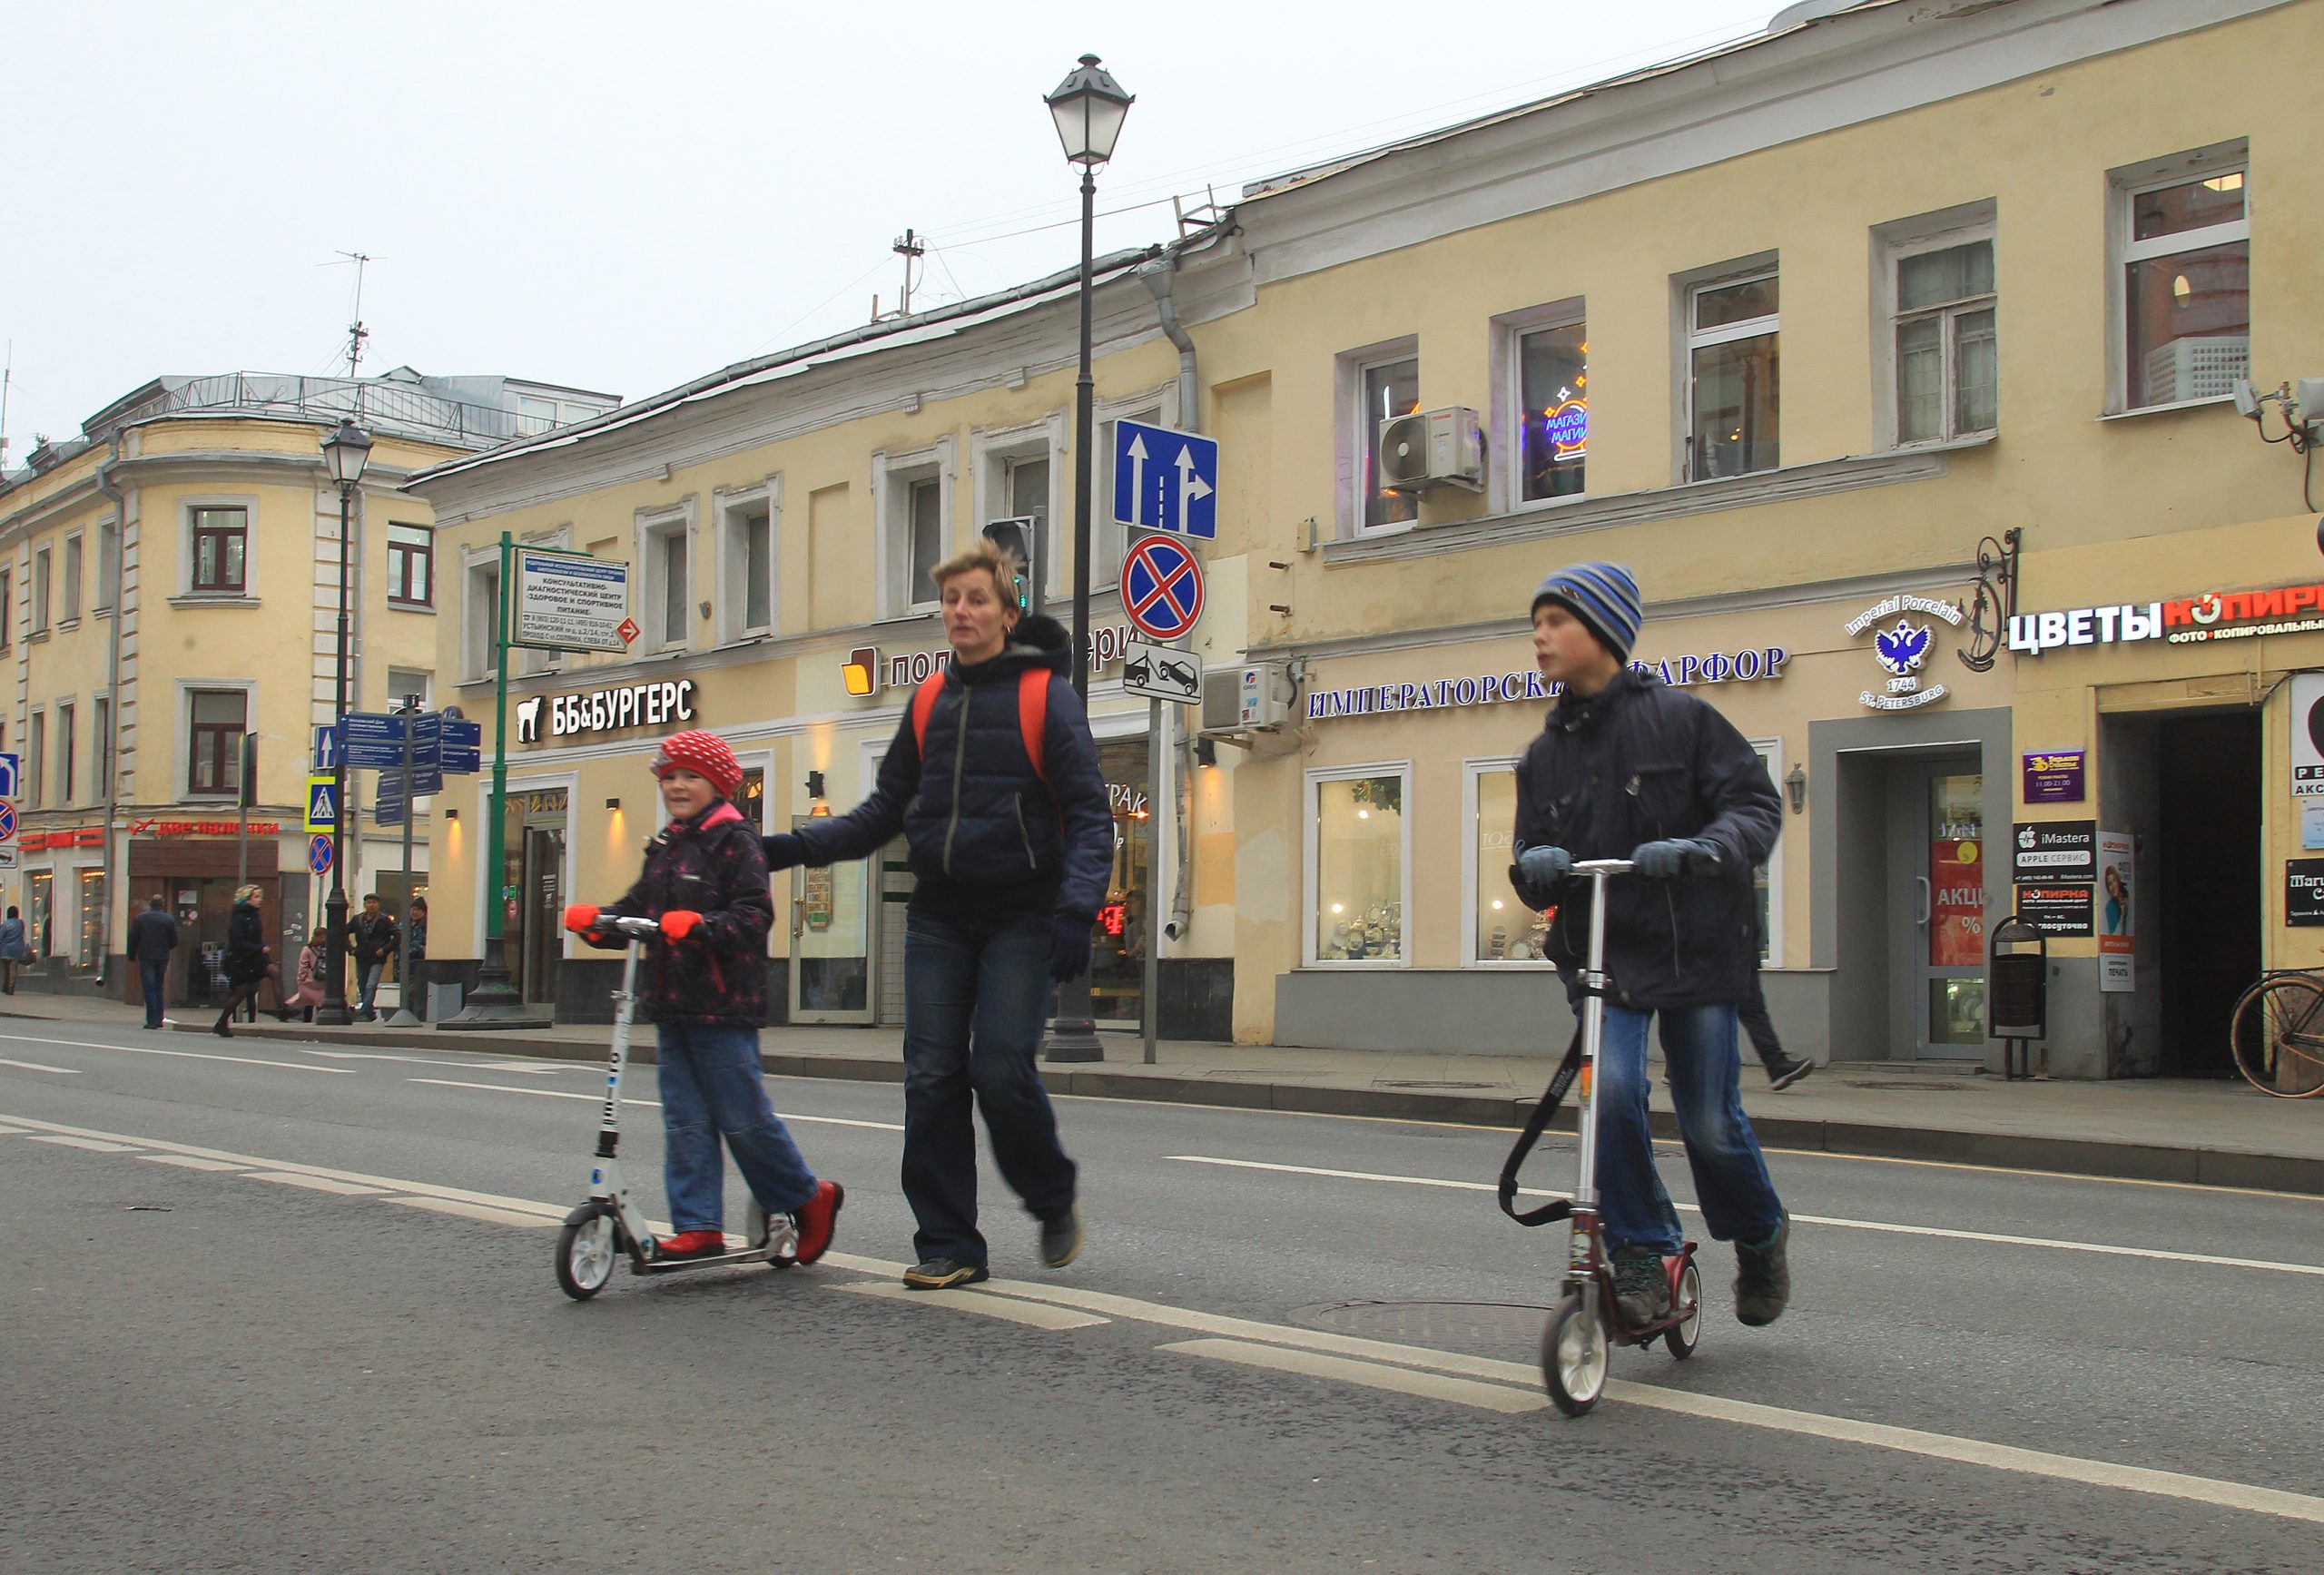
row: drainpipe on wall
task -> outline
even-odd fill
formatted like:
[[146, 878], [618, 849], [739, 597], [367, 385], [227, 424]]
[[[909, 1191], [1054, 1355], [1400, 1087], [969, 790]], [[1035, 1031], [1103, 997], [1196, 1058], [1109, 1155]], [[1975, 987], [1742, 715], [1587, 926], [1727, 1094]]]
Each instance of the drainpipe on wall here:
[[[120, 459], [120, 434], [116, 432], [111, 441], [111, 451], [96, 470], [96, 490], [114, 505], [114, 546], [107, 682], [110, 718], [115, 739], [123, 724], [120, 680], [125, 574], [127, 507], [123, 494], [112, 483], [111, 472]], [[113, 934], [111, 913], [123, 900], [115, 861], [115, 835], [121, 763], [112, 740], [99, 740], [99, 746], [107, 761], [103, 859], [105, 902], [101, 919], [96, 981], [101, 988], [105, 985]]]
[[[1172, 294], [1178, 255], [1183, 241], [1167, 245], [1157, 258], [1140, 265], [1136, 271], [1154, 298], [1159, 327], [1179, 353], [1178, 418], [1183, 430], [1200, 431], [1196, 344], [1177, 316]], [[1175, 763], [1177, 792], [1173, 794], [1177, 844], [1179, 851], [1170, 914], [1164, 934], [1174, 941], [1186, 932], [1190, 917], [1192, 851], [1189, 838], [1191, 786], [1194, 770], [1194, 728], [1182, 728]], [[1165, 714], [1179, 709], [1172, 704]]]

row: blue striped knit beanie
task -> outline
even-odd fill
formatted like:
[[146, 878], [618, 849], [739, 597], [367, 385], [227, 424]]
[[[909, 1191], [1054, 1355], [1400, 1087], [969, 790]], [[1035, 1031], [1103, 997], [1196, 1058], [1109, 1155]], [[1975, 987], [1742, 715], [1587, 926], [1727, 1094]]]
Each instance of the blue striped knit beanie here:
[[1629, 661], [1643, 616], [1642, 602], [1635, 578], [1624, 566], [1594, 561], [1572, 565], [1553, 573], [1541, 582], [1532, 599], [1531, 610], [1537, 611], [1545, 599], [1563, 606], [1584, 623], [1602, 645], [1619, 659]]

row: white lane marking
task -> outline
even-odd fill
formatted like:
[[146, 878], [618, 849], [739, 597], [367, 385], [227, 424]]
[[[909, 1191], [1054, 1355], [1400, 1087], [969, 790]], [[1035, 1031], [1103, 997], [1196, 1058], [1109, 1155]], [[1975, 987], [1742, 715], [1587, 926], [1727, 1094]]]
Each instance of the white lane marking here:
[[102, 1050], [145, 1055], [231, 1062], [335, 1075], [355, 1075], [351, 1069], [340, 1068], [317, 1068], [307, 1064], [261, 1059], [218, 1053], [168, 1049], [151, 1046], [119, 1045], [93, 1040], [86, 1041], [0, 1033], [0, 1040], [60, 1046], [87, 1050]]
[[[2324, 1499], [2221, 1480], [2028, 1450], [1981, 1441], [1611, 1380], [1608, 1393], [1631, 1403], [1818, 1438], [1830, 1438], [1904, 1452], [2158, 1495], [2324, 1524]], [[1267, 1324], [1066, 1287], [995, 1280], [979, 1288], [988, 1294], [1082, 1308], [1135, 1321], [1305, 1350], [1320, 1351], [1522, 1385], [1539, 1381], [1534, 1366]], [[202, 1149], [172, 1142], [76, 1128], [7, 1114], [0, 1118], [48, 1132], [104, 1140], [125, 1151], [133, 1143], [195, 1157], [375, 1183], [425, 1196], [387, 1199], [422, 1207], [434, 1199], [487, 1204], [471, 1216], [515, 1225], [553, 1225], [569, 1211], [559, 1206]], [[902, 1272], [901, 1264], [832, 1252], [822, 1262], [890, 1278]]]
[[556, 1217], [544, 1217], [536, 1213], [485, 1205], [460, 1199], [429, 1196], [390, 1196], [386, 1201], [407, 1206], [495, 1224], [537, 1228], [550, 1228], [559, 1224], [563, 1211], [556, 1211]]
[[60, 1068], [39, 1063], [0, 1058], [0, 1066], [41, 1072], [68, 1075], [80, 1075], [80, 1069]]
[[[1851, 1229], [2208, 1265], [2324, 1276], [2324, 1265], [2199, 1254], [2112, 1245], [1800, 1214], [1792, 1214], [1793, 1222]], [[1297, 1166], [1269, 1162], [1191, 1155], [1164, 1156], [1172, 1161], [1331, 1178], [1492, 1193], [1496, 1184]], [[1567, 1194], [1521, 1187], [1521, 1196], [1565, 1197]], [[1699, 1214], [1699, 1206], [1678, 1202], [1678, 1208]]]
[[304, 1053], [337, 1060], [364, 1060], [389, 1061], [453, 1068], [473, 1070], [489, 1070], [545, 1076], [553, 1076], [561, 1068], [553, 1067], [465, 1061], [395, 1053], [350, 1051], [302, 1047]]
[[25, 1128], [0, 1126], [0, 1135], [25, 1135]]
[[343, 1196], [379, 1196], [387, 1189], [344, 1181], [330, 1177], [285, 1171], [247, 1171], [242, 1173], [246, 1178], [297, 1186]]
[[28, 1133], [31, 1141], [97, 1152], [133, 1152], [135, 1145], [69, 1135]]
[[246, 1168], [238, 1164], [185, 1155], [171, 1154], [144, 1154], [137, 1157], [145, 1161], [168, 1165], [193, 1170], [215, 1172], [238, 1172]]
[[831, 1285], [832, 1289], [888, 1301], [950, 1309], [1053, 1331], [1061, 1331], [1105, 1325], [1111, 1320], [1041, 1304], [1019, 1301], [970, 1289], [917, 1291], [898, 1284], [867, 1281]]
[[[603, 1094], [527, 1088], [517, 1088], [470, 1081], [414, 1077], [407, 1080], [414, 1083], [524, 1095], [602, 1102]], [[902, 1124], [805, 1115], [781, 1112], [779, 1117], [787, 1123], [794, 1122], [850, 1127], [901, 1132]], [[661, 1108], [661, 1101], [625, 1098], [623, 1105]]]
[[1164, 1344], [1157, 1349], [1213, 1358], [1285, 1373], [1357, 1384], [1422, 1398], [1445, 1401], [1511, 1414], [1520, 1414], [1544, 1409], [1549, 1403], [1538, 1390], [1531, 1391], [1277, 1346], [1213, 1338], [1203, 1338]]

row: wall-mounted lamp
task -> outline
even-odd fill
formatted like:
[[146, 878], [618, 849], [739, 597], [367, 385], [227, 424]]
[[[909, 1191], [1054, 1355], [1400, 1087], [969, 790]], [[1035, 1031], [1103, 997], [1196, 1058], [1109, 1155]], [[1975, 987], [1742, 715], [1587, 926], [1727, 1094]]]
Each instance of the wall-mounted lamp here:
[[807, 793], [811, 799], [819, 800], [826, 797], [825, 785], [825, 773], [820, 770], [811, 770], [807, 774], [805, 785]]
[[458, 808], [448, 808], [444, 812], [445, 820], [451, 822], [457, 822], [460, 816]]
[[1195, 758], [1198, 766], [1215, 767], [1216, 763], [1216, 744], [1212, 737], [1201, 736], [1195, 741]]
[[1796, 763], [1785, 780], [1791, 810], [1796, 814], [1804, 811], [1807, 792], [1807, 777], [1802, 766]]
[[622, 800], [618, 797], [609, 797], [605, 800], [605, 808], [609, 811], [619, 811], [622, 806]]

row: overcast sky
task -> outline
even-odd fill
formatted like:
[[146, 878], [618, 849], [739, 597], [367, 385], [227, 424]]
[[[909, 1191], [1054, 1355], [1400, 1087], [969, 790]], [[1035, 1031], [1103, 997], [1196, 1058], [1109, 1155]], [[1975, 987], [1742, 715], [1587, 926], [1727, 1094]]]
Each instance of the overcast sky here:
[[986, 292], [1073, 263], [1078, 190], [1039, 99], [1089, 50], [1138, 98], [1098, 192], [1100, 251], [1171, 236], [1170, 199], [1288, 169], [1745, 35], [1762, 26], [1781, 0], [1637, 0], [1626, 5], [1186, 0], [1174, 5], [638, 3], [398, 0], [378, 5], [99, 0], [0, 0], [9, 87], [0, 98], [0, 161], [9, 189], [0, 254], [0, 340], [14, 345], [7, 458], [20, 465], [37, 431], [63, 439], [112, 399], [162, 373], [341, 370], [355, 274], [338, 254], [365, 251], [366, 370], [513, 374], [640, 398], [732, 361], [864, 322], [875, 290], [892, 307], [902, 264], [888, 249], [909, 224], [931, 239], [919, 304]]

